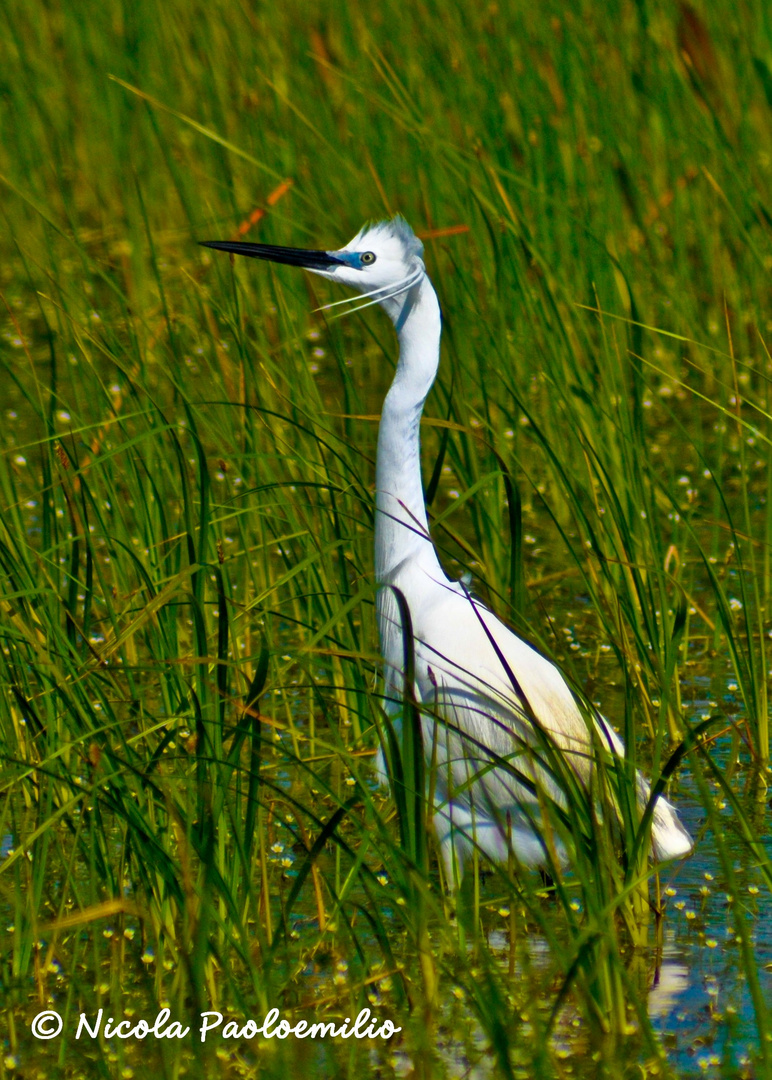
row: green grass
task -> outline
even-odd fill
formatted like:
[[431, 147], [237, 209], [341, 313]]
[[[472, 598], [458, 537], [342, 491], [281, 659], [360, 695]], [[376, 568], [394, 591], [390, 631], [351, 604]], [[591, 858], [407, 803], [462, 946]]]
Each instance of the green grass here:
[[[630, 796], [634, 766], [667, 782], [681, 746], [731, 911], [747, 993], [745, 1035], [718, 1021], [722, 1076], [745, 1076], [736, 1051], [749, 1031], [757, 1076], [771, 1071], [764, 975], [741, 900], [749, 880], [769, 899], [772, 867], [764, 846], [772, 532], [772, 365], [769, 354], [772, 200], [772, 20], [763, 3], [693, 8], [644, 0], [553, 9], [524, 4], [239, 5], [180, 1], [49, 5], [8, 0], [0, 13], [0, 319], [2, 326], [0, 833], [14, 838], [0, 869], [2, 1076], [213, 1075], [396, 1075], [408, 1059], [420, 1076], [455, 1076], [489, 1050], [494, 1075], [678, 1075], [688, 1058], [653, 1030], [643, 1003], [662, 932], [660, 887], [646, 858], [646, 825]], [[425, 477], [435, 540], [450, 573], [470, 572], [485, 602], [559, 662], [583, 699], [600, 702], [631, 750], [623, 767], [598, 758], [600, 816], [567, 787], [568, 813], [545, 806], [550, 824], [577, 854], [546, 903], [541, 881], [509, 864], [485, 878], [476, 858], [452, 914], [436, 867], [410, 701], [391, 745], [394, 799], [373, 786], [372, 753], [389, 734], [379, 697], [371, 549], [376, 420], [397, 348], [381, 311], [333, 320], [313, 310], [339, 295], [299, 272], [212, 256], [195, 242], [232, 237], [258, 208], [266, 212], [245, 235], [268, 243], [334, 248], [369, 220], [400, 210], [425, 238], [427, 266], [444, 308], [443, 362], [423, 423]], [[72, 1037], [80, 1010], [152, 1017], [166, 1003], [180, 1020], [207, 1008], [261, 1018], [274, 1004], [290, 1017], [343, 1018], [367, 1006], [404, 1028], [399, 1044], [83, 1044]], [[36, 1044], [27, 1024], [48, 1002], [68, 1017], [63, 1038]], [[560, 755], [542, 746], [543, 767], [560, 774]]]

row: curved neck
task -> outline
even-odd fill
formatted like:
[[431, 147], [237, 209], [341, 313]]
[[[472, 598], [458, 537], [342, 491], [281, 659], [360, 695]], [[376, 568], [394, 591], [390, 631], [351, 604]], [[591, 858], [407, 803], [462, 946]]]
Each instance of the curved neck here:
[[419, 427], [424, 404], [438, 369], [441, 328], [440, 310], [435, 291], [425, 275], [408, 294], [399, 314], [394, 317], [400, 348], [396, 373], [383, 405], [378, 435], [376, 470], [375, 571], [378, 583], [388, 582], [399, 566], [408, 560], [416, 560], [429, 569], [442, 572], [430, 537], [421, 477]]

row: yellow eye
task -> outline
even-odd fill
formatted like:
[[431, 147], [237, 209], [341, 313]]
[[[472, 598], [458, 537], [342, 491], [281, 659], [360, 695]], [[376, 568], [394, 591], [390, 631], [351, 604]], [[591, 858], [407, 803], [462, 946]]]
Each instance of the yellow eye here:
[[363, 265], [370, 265], [376, 261], [376, 255], [372, 252], [368, 251], [360, 255], [360, 260]]

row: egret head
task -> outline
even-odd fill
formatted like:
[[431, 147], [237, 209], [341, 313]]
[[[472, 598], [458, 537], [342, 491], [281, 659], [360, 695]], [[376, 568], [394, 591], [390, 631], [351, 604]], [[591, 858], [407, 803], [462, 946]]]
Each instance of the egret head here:
[[203, 246], [232, 253], [300, 267], [357, 290], [372, 303], [381, 303], [396, 325], [411, 291], [424, 277], [423, 246], [403, 217], [397, 216], [363, 228], [344, 248], [329, 251], [289, 248], [243, 242], [219, 241], [203, 242]]

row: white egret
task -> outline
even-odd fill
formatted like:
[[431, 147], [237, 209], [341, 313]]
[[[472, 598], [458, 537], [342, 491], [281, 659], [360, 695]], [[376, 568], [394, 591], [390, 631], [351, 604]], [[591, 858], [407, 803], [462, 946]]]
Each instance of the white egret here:
[[[363, 293], [366, 305], [378, 303], [392, 319], [400, 345], [396, 373], [384, 401], [378, 434], [376, 472], [375, 568], [378, 586], [377, 610], [387, 701], [396, 712], [403, 698], [403, 633], [395, 588], [403, 594], [410, 612], [414, 642], [416, 700], [422, 707], [425, 748], [434, 756], [435, 827], [451, 885], [473, 846], [495, 861], [506, 861], [510, 845], [518, 862], [531, 866], [549, 865], [541, 821], [543, 797], [565, 807], [566, 801], [555, 773], [537, 749], [547, 739], [569, 762], [575, 776], [587, 790], [598, 741], [614, 754], [625, 755], [622, 742], [598, 715], [589, 725], [559, 670], [443, 571], [430, 536], [420, 470], [419, 427], [424, 404], [437, 373], [440, 352], [441, 318], [437, 296], [424, 268], [422, 244], [401, 216], [362, 229], [344, 248], [333, 251], [295, 249], [242, 242], [209, 242], [205, 246], [233, 253], [301, 267]], [[654, 857], [659, 860], [687, 855], [693, 844], [672, 806], [661, 796], [653, 806], [651, 834]], [[638, 777], [638, 802], [644, 804], [650, 791], [643, 778]], [[566, 858], [558, 841], [557, 859]]]

